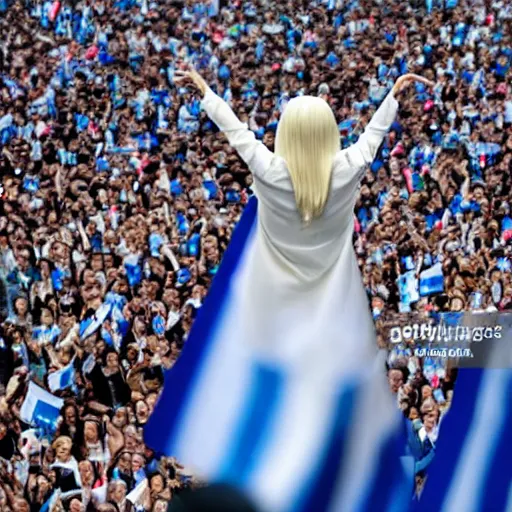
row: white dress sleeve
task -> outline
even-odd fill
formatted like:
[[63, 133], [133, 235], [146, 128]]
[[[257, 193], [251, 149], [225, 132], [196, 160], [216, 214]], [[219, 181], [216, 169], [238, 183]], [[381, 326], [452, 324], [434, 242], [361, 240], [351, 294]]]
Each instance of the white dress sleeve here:
[[273, 153], [261, 142], [257, 139], [254, 133], [248, 128], [247, 124], [242, 123], [234, 113], [228, 104], [210, 89], [208, 89], [201, 103], [202, 107], [210, 118], [226, 136], [230, 144], [238, 153], [242, 159], [253, 173], [261, 178], [269, 168], [274, 157]]
[[395, 119], [398, 108], [398, 103], [391, 91], [386, 97], [371, 119], [364, 132], [359, 138], [357, 142], [348, 148], [341, 151], [340, 157], [346, 161], [349, 167], [355, 171], [361, 177], [366, 166], [372, 163], [381, 144], [388, 130]]

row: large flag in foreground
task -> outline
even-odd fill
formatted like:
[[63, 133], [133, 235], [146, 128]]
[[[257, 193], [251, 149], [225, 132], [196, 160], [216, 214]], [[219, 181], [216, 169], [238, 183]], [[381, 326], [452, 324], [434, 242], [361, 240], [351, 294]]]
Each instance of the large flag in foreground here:
[[442, 425], [442, 430], [436, 449], [436, 456], [429, 468], [427, 481], [419, 503], [412, 507], [413, 512], [512, 512], [512, 369], [471, 369], [467, 368], [459, 372], [455, 389], [453, 404]]
[[[257, 202], [253, 197], [244, 211], [204, 305], [200, 310], [188, 340], [175, 366], [167, 372], [162, 395], [145, 430], [145, 442], [158, 453], [174, 456], [198, 475], [209, 481], [232, 484], [246, 493], [263, 512], [309, 512], [396, 511], [407, 510], [411, 502], [413, 480], [405, 475], [400, 458], [406, 442], [401, 416], [387, 386], [384, 361], [378, 357], [364, 368], [353, 368], [340, 375], [320, 371], [321, 365], [298, 365], [291, 356], [289, 362], [276, 361], [261, 349], [257, 351], [244, 341], [247, 327], [237, 308], [246, 257], [250, 252], [257, 223]], [[333, 354], [326, 353], [319, 356], [329, 358]], [[349, 333], [357, 342], [357, 333]], [[299, 324], [309, 320], [301, 317]]]

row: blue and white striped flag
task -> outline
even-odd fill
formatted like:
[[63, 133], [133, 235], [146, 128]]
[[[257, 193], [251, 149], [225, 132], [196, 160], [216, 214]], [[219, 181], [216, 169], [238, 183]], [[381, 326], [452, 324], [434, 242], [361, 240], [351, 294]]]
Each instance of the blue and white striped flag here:
[[443, 292], [444, 288], [444, 279], [442, 267], [442, 263], [437, 263], [430, 268], [420, 273], [420, 280], [419, 287], [421, 296], [426, 296], [431, 295], [437, 293]]
[[406, 448], [405, 426], [387, 385], [383, 360], [369, 361], [366, 368], [355, 368], [340, 376], [323, 370], [318, 365], [302, 368], [273, 360], [269, 354], [256, 353], [243, 343], [245, 319], [236, 314], [239, 295], [242, 291], [239, 278], [256, 226], [256, 199], [251, 198], [236, 229], [211, 288], [180, 357], [173, 368], [167, 372], [163, 392], [145, 430], [145, 443], [158, 453], [176, 457], [184, 465], [209, 482], [232, 484], [245, 493], [264, 512], [406, 511], [412, 501], [412, 478], [407, 478], [400, 456]]
[[512, 417], [512, 370], [508, 369], [460, 369], [455, 388], [453, 403], [443, 422], [442, 433], [436, 445], [436, 456], [429, 467], [427, 480], [420, 500], [412, 508], [412, 512], [512, 512]]
[[32, 382], [29, 382], [28, 389], [24, 402], [20, 410], [20, 418], [26, 423], [33, 426], [37, 426], [48, 432], [55, 431], [62, 406], [64, 402], [62, 399], [58, 398]]
[[95, 314], [83, 320], [80, 324], [79, 334], [81, 340], [84, 340], [95, 333], [102, 325], [109, 316], [112, 310], [113, 305], [105, 301], [98, 309]]
[[[442, 433], [436, 445], [436, 455], [430, 467], [424, 491], [419, 502], [414, 503], [411, 512], [439, 511], [444, 512], [512, 512], [512, 427], [512, 352], [508, 343], [512, 329], [508, 316], [500, 316], [498, 321], [503, 334], [493, 342], [487, 339], [487, 346], [477, 343], [473, 350], [480, 365], [485, 368], [460, 368], [455, 386], [453, 402], [443, 422]], [[460, 324], [473, 329], [485, 324], [484, 313], [470, 315], [465, 315]]]
[[49, 374], [48, 379], [48, 386], [51, 391], [55, 392], [59, 390], [63, 390], [75, 386], [75, 376], [74, 359], [68, 365], [61, 369]]

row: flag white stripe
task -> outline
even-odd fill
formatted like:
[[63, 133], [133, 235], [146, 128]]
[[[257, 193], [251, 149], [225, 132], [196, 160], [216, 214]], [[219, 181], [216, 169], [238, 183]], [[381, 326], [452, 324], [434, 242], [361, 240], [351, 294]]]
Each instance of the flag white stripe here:
[[265, 449], [265, 454], [250, 484], [251, 493], [264, 500], [265, 510], [286, 510], [297, 498], [297, 493], [303, 490], [302, 485], [297, 485], [297, 482], [307, 483], [310, 472], [315, 468], [315, 462], [322, 453], [333, 417], [336, 411], [337, 398], [333, 392], [333, 385], [328, 382], [320, 382], [313, 385], [307, 375], [288, 379], [280, 411], [276, 421], [277, 428]]
[[[190, 400], [178, 435], [177, 458], [182, 457], [188, 464], [202, 475], [209, 478], [215, 477], [222, 466], [223, 462], [232, 440], [233, 432], [249, 389], [250, 380], [249, 361], [238, 354], [239, 346], [229, 342], [236, 338], [232, 335], [222, 338], [221, 344], [225, 344], [226, 348], [212, 353], [201, 375], [199, 387]], [[205, 425], [208, 429], [208, 443], [204, 442]], [[230, 390], [227, 396], [225, 392], [226, 388]], [[225, 371], [226, 367], [230, 368], [229, 372]]]
[[140, 505], [144, 496], [145, 491], [148, 489], [148, 481], [146, 477], [126, 496], [126, 500], [130, 502], [131, 504], [136, 505]]
[[61, 376], [64, 372], [63, 370], [59, 370], [55, 372], [54, 372], [48, 376], [48, 383], [49, 389], [53, 392], [57, 391], [60, 387], [60, 380]]
[[[222, 466], [226, 452], [233, 441], [232, 436], [244, 401], [249, 391], [250, 379], [250, 362], [244, 346], [240, 341], [244, 331], [243, 319], [235, 313], [243, 286], [225, 292], [228, 294], [224, 310], [216, 328], [211, 335], [215, 337], [203, 369], [199, 372], [199, 380], [190, 398], [185, 410], [184, 417], [178, 436], [176, 457], [182, 456], [192, 468], [209, 478], [215, 477]], [[204, 443], [204, 426], [208, 426], [208, 443]], [[237, 282], [240, 276], [235, 276], [233, 281]], [[231, 391], [226, 397], [225, 389]]]

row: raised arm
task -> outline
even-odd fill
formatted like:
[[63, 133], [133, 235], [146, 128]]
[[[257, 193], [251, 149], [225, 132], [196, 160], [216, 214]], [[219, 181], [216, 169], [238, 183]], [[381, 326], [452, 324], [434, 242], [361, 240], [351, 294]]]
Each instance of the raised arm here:
[[262, 176], [268, 169], [274, 156], [270, 150], [261, 142], [256, 137], [254, 133], [248, 128], [247, 124], [241, 122], [234, 113], [228, 104], [212, 91], [201, 76], [195, 70], [189, 69], [185, 71], [175, 71], [175, 83], [190, 83], [194, 85], [203, 96], [202, 103], [202, 107], [210, 118], [226, 136], [231, 146], [236, 150], [252, 172], [256, 175]]
[[372, 163], [381, 144], [392, 123], [395, 119], [398, 108], [398, 102], [395, 98], [394, 91], [391, 91], [384, 100], [361, 135], [356, 143], [341, 152], [343, 158], [347, 159], [350, 167], [357, 171], [362, 170], [368, 165]]
[[413, 74], [407, 74], [399, 78], [374, 115], [363, 133], [355, 144], [345, 150], [341, 150], [341, 156], [347, 160], [350, 167], [354, 169], [360, 176], [366, 166], [372, 163], [381, 144], [396, 116], [398, 108], [398, 102], [396, 99], [396, 95], [408, 86], [414, 82], [419, 82], [431, 87], [436, 84], [420, 76]]
[[202, 100], [202, 107], [210, 118], [226, 136], [230, 144], [238, 153], [243, 160], [254, 174], [261, 176], [268, 170], [274, 156], [272, 152], [260, 141], [256, 137], [253, 131], [249, 129], [248, 125], [240, 121], [226, 102], [208, 88]]

